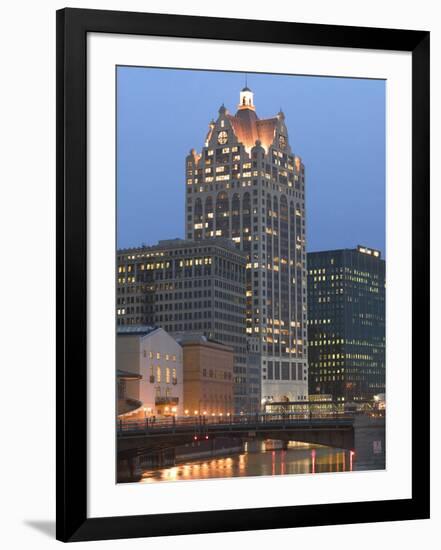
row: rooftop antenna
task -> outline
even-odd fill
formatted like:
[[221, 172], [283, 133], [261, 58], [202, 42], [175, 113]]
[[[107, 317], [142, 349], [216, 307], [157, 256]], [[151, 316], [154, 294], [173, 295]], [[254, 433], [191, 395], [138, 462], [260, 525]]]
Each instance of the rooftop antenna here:
[[245, 73], [245, 86], [247, 89], [247, 73]]

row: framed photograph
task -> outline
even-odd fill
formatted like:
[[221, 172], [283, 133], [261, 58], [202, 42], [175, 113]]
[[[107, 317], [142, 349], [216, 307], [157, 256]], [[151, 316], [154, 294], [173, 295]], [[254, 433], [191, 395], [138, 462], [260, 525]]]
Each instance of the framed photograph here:
[[63, 542], [429, 518], [429, 32], [73, 9], [57, 11], [57, 538]]

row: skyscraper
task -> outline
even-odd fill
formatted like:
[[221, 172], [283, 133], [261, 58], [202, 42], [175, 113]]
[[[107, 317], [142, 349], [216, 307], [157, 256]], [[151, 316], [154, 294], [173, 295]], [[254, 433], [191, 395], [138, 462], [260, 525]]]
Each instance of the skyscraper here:
[[247, 342], [251, 364], [236, 374], [245, 380], [257, 365], [261, 379], [260, 389], [262, 401], [295, 401], [308, 399], [306, 325], [307, 311], [305, 237], [305, 173], [301, 159], [292, 152], [283, 111], [271, 118], [261, 119], [257, 116], [252, 91], [246, 86], [240, 93], [240, 101], [235, 115], [230, 114], [223, 104], [220, 108], [216, 120], [210, 121], [208, 133], [200, 154], [193, 149], [186, 159], [186, 237], [195, 241], [220, 237], [230, 239], [247, 255], [246, 284], [246, 324]]
[[308, 324], [309, 368], [309, 390], [311, 394], [329, 394], [337, 401], [356, 401], [371, 400], [374, 395], [385, 392], [385, 261], [381, 259], [381, 252], [359, 245], [356, 249], [347, 249], [308, 253]]

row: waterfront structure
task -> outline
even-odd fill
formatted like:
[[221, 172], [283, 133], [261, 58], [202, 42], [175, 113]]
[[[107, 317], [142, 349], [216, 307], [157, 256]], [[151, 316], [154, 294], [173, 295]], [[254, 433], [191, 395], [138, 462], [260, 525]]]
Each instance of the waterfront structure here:
[[381, 252], [363, 246], [359, 246], [355, 249], [347, 249], [308, 253], [308, 335], [309, 357], [309, 394], [331, 394], [334, 400], [342, 402], [371, 400], [377, 395], [385, 392], [385, 261], [381, 259]]
[[117, 389], [117, 415], [123, 418], [125, 416], [134, 413], [141, 408], [142, 404], [139, 400], [139, 381], [141, 380], [142, 376], [133, 372], [123, 371], [118, 368], [116, 373]]
[[218, 342], [210, 340], [202, 334], [194, 334], [188, 333], [177, 339], [183, 350], [184, 394], [184, 414], [188, 415], [221, 416], [229, 415], [234, 413], [234, 394], [233, 349]]
[[253, 386], [248, 388], [246, 375], [247, 367], [247, 345], [245, 329], [245, 284], [246, 257], [231, 241], [224, 239], [191, 241], [178, 239], [160, 241], [156, 246], [119, 250], [117, 254], [117, 323], [119, 327], [140, 324], [159, 326], [171, 334], [180, 335], [186, 332], [201, 332], [209, 339], [217, 341], [233, 348], [234, 353], [235, 403], [237, 412], [249, 410], [250, 404], [259, 400], [259, 396], [253, 395]]
[[133, 326], [118, 327], [116, 342], [116, 362], [118, 369], [141, 376], [138, 387], [139, 394], [136, 399], [142, 403], [142, 412], [138, 408], [137, 413], [141, 413], [143, 417], [160, 416], [175, 416], [183, 414], [183, 376], [182, 347], [162, 328], [146, 326]]
[[192, 149], [186, 160], [186, 181], [185, 230], [187, 238], [201, 241], [212, 238], [224, 238], [232, 240], [247, 256], [246, 296], [247, 302], [246, 328], [249, 352], [253, 355], [250, 367], [258, 371], [260, 400], [289, 401], [307, 400], [308, 393], [307, 340], [307, 313], [305, 233], [305, 169], [300, 157], [294, 154], [290, 145], [283, 111], [271, 118], [261, 119], [256, 114], [253, 92], [246, 86], [240, 93], [240, 100], [236, 114], [232, 116], [222, 104], [216, 120], [212, 121], [201, 152]]

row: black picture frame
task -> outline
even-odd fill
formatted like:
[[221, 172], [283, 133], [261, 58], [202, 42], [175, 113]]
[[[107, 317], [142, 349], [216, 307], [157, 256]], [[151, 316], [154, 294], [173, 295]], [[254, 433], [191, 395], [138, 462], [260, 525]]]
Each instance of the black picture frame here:
[[[64, 9], [57, 12], [57, 343], [57, 476], [56, 537], [63, 542], [263, 529], [429, 518], [429, 32], [251, 20], [223, 19], [201, 17], [77, 9]], [[404, 51], [412, 54], [412, 311], [412, 499], [250, 509], [183, 513], [95, 518], [87, 518], [87, 218], [86, 37], [90, 32], [208, 39]]]

